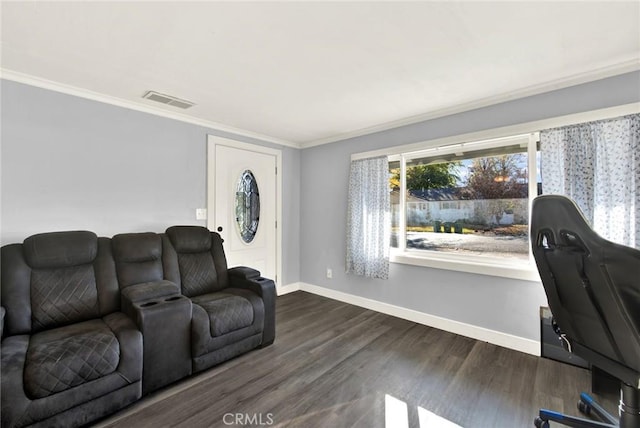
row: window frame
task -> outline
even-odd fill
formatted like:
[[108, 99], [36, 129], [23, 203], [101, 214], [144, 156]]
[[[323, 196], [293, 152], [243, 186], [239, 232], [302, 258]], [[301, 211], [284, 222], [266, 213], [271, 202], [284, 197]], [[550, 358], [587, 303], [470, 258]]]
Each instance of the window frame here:
[[[496, 276], [535, 281], [540, 280], [530, 246], [527, 260], [515, 260], [471, 254], [450, 253], [431, 250], [423, 250], [407, 249], [406, 244], [406, 232], [407, 202], [405, 197], [399, 197], [398, 247], [390, 247], [390, 262]], [[537, 196], [537, 178], [536, 157], [539, 132], [528, 133], [477, 141], [452, 143], [438, 145], [391, 155], [388, 158], [389, 162], [400, 162], [400, 195], [406, 195], [406, 164], [413, 159], [432, 156], [469, 153], [486, 149], [518, 145], [526, 149], [528, 174], [528, 211], [530, 217], [532, 200]]]
[[[474, 141], [485, 140], [526, 133], [534, 133], [541, 130], [567, 126], [581, 123], [608, 119], [640, 112], [640, 102], [630, 102], [632, 103], [618, 105], [529, 121], [464, 133], [445, 136], [432, 135], [426, 140], [391, 146], [380, 146], [376, 149], [352, 153], [350, 157], [354, 160], [385, 155], [392, 158], [401, 154], [421, 150], [455, 144], [465, 141]], [[438, 260], [435, 256], [430, 259], [413, 257], [408, 257], [404, 254], [398, 254], [394, 251], [391, 256], [391, 261], [397, 263], [428, 267], [511, 278], [540, 282], [540, 278], [535, 267], [525, 268], [485, 263], [475, 264], [467, 260], [462, 261], [450, 260]], [[435, 115], [430, 119], [435, 119], [446, 114]], [[406, 171], [401, 171], [402, 175], [406, 175]]]
[[[449, 210], [453, 209], [457, 210], [460, 209], [460, 201], [455, 200], [457, 201], [439, 201], [440, 205], [440, 210]], [[455, 205], [455, 207], [450, 207], [451, 205]]]

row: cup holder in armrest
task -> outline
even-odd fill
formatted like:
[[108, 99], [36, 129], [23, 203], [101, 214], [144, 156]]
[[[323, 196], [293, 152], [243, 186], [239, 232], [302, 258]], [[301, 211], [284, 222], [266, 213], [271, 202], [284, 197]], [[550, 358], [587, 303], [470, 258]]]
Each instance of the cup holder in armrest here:
[[141, 310], [145, 310], [152, 307], [161, 306], [165, 304], [171, 304], [180, 300], [185, 299], [185, 296], [173, 294], [175, 295], [165, 296], [167, 297], [161, 297], [160, 300], [150, 300], [143, 303], [141, 302], [135, 305]]
[[132, 317], [143, 336], [142, 395], [147, 394], [191, 374], [192, 370], [191, 349], [191, 330], [192, 308], [191, 300], [176, 292], [172, 292], [161, 295], [154, 295], [134, 303], [128, 302], [132, 307]]
[[157, 304], [160, 302], [154, 301], [150, 301], [152, 302], [148, 302], [140, 305], [140, 307], [149, 307]]

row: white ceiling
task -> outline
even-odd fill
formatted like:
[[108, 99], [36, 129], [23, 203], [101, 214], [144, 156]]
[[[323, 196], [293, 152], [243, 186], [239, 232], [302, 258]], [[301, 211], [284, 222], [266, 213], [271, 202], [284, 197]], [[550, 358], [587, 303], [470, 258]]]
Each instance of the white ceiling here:
[[[2, 2], [2, 76], [13, 80], [41, 81], [78, 94], [80, 89], [124, 105], [163, 109], [171, 114], [183, 114], [201, 122], [301, 148], [379, 129], [625, 72], [640, 69], [640, 1], [623, 2], [323, 2]], [[150, 89], [197, 103], [190, 110], [183, 110], [140, 99]]]

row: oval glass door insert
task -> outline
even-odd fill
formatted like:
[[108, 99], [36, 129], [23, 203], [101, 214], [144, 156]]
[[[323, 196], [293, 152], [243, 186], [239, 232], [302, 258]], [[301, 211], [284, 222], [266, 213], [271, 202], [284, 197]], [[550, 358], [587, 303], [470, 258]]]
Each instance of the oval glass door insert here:
[[251, 243], [256, 235], [258, 227], [260, 214], [260, 202], [258, 186], [254, 174], [249, 170], [245, 170], [241, 175], [237, 183], [236, 189], [235, 204], [236, 225], [241, 238], [246, 243]]

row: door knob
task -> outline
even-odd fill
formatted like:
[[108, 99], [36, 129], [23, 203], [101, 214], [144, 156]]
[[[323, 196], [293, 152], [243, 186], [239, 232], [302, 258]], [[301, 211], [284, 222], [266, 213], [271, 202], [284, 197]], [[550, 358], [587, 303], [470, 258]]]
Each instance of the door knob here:
[[223, 230], [223, 227], [219, 226], [218, 228], [217, 226], [217, 231], [220, 232], [224, 231]]

